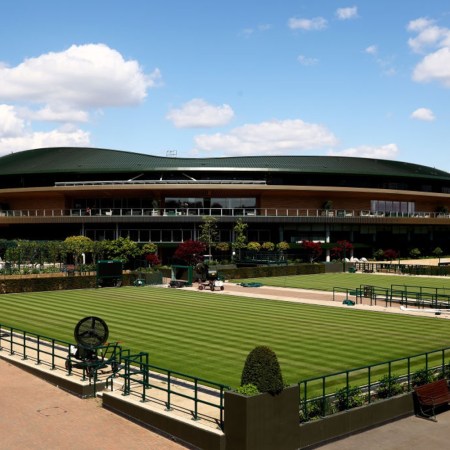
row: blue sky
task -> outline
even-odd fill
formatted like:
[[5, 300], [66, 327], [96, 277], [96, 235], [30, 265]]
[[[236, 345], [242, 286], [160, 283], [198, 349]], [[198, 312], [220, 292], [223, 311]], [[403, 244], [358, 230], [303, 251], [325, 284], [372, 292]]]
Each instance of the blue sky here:
[[163, 156], [173, 152], [180, 157], [206, 157], [252, 155], [342, 155], [392, 159], [427, 165], [450, 171], [448, 152], [450, 143], [450, 5], [447, 0], [395, 2], [384, 0], [373, 1], [297, 0], [272, 1], [140, 0], [39, 0], [0, 0], [0, 155], [47, 146], [87, 146], [117, 149]]

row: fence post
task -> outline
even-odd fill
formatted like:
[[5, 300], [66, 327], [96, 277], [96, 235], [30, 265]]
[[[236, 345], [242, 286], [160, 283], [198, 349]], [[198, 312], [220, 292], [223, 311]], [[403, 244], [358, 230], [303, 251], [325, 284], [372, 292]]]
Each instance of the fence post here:
[[41, 336], [37, 335], [37, 358], [36, 365], [39, 365], [40, 363], [40, 337]]
[[26, 331], [23, 331], [23, 339], [22, 343], [23, 349], [23, 355], [22, 359], [25, 360], [27, 360], [26, 349], [27, 349], [26, 344]]
[[11, 328], [11, 332], [10, 345], [10, 355], [14, 355], [13, 347], [14, 331], [14, 330], [15, 329]]
[[194, 393], [194, 419], [192, 420], [199, 420], [198, 417], [198, 381], [196, 377], [194, 380], [195, 395]]

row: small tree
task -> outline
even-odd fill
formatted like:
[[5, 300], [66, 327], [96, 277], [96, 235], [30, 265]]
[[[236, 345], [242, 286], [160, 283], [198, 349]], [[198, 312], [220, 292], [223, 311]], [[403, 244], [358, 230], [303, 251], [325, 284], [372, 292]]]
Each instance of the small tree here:
[[162, 263], [161, 262], [157, 254], [153, 253], [150, 253], [146, 255], [145, 258], [150, 267], [158, 266]]
[[230, 244], [227, 242], [218, 242], [220, 243], [216, 244], [216, 250], [220, 251], [221, 252], [228, 252], [230, 249]]
[[280, 241], [276, 246], [276, 247], [279, 252], [283, 252], [289, 250], [290, 246], [286, 241]]
[[174, 257], [179, 259], [183, 261], [188, 265], [192, 265], [193, 266], [203, 261], [203, 256], [205, 252], [206, 248], [205, 243], [199, 241], [191, 240], [187, 240], [179, 245], [174, 254]]
[[393, 249], [386, 249], [383, 254], [384, 258], [385, 259], [391, 261], [398, 258], [399, 254], [399, 252]]
[[268, 252], [273, 252], [275, 249], [275, 244], [272, 242], [264, 242], [261, 246], [262, 249]]
[[432, 252], [433, 255], [438, 258], [438, 262], [440, 265], [440, 260], [443, 253], [443, 251], [440, 247], [436, 247]]
[[350, 242], [345, 240], [340, 240], [342, 241], [337, 241], [336, 245], [331, 249], [332, 255], [332, 256], [337, 258], [338, 259], [346, 258], [349, 255], [350, 251], [353, 247], [353, 246]]
[[212, 254], [212, 248], [218, 240], [219, 236], [219, 232], [217, 223], [218, 219], [212, 216], [203, 216], [203, 224], [199, 225], [200, 233], [199, 240], [207, 245], [208, 249], [208, 254]]
[[247, 250], [254, 252], [259, 252], [261, 248], [261, 244], [260, 243], [255, 241], [252, 241], [247, 244]]
[[250, 384], [254, 385], [258, 388], [259, 392], [267, 392], [273, 395], [280, 393], [284, 387], [280, 366], [275, 353], [268, 346], [257, 346], [247, 356], [243, 370], [241, 380], [241, 385], [244, 386]]
[[411, 258], [416, 259], [420, 257], [421, 253], [419, 249], [418, 248], [414, 248], [410, 250], [409, 254]]
[[142, 254], [142, 250], [137, 243], [132, 240], [128, 237], [119, 237], [118, 239], [109, 241], [104, 241], [106, 257], [110, 259], [115, 259], [123, 261], [125, 263], [131, 259], [141, 255]]
[[321, 243], [317, 242], [309, 241], [306, 240], [302, 242], [302, 247], [306, 252], [308, 256], [309, 262], [311, 263], [320, 257], [322, 253], [322, 247]]
[[376, 260], [378, 261], [383, 259], [384, 257], [384, 251], [383, 249], [379, 249], [375, 251], [374, 251], [373, 255]]
[[239, 217], [233, 229], [234, 231], [234, 240], [231, 247], [235, 250], [238, 250], [238, 258], [241, 259], [241, 250], [246, 248], [247, 244], [247, 240], [246, 231], [248, 224], [244, 223]]
[[89, 238], [85, 236], [72, 236], [67, 238], [66, 238], [64, 242], [64, 246], [67, 252], [73, 254], [74, 264], [80, 264], [81, 259], [81, 255], [92, 252], [93, 246], [93, 241]]

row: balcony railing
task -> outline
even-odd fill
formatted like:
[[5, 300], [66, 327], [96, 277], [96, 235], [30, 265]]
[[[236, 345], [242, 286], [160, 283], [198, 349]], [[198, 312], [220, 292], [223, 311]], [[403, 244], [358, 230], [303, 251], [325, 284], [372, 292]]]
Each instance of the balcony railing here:
[[423, 211], [413, 212], [386, 212], [363, 210], [352, 210], [336, 209], [326, 210], [322, 209], [282, 208], [256, 208], [250, 207], [228, 208], [215, 208], [196, 207], [168, 208], [101, 208], [45, 209], [0, 210], [0, 217], [58, 217], [121, 216], [125, 217], [134, 216], [139, 217], [146, 216], [165, 217], [188, 216], [220, 216], [249, 217], [253, 216], [266, 217], [328, 217], [342, 219], [349, 219], [357, 217], [374, 219], [393, 218], [426, 219], [450, 219], [450, 214]]

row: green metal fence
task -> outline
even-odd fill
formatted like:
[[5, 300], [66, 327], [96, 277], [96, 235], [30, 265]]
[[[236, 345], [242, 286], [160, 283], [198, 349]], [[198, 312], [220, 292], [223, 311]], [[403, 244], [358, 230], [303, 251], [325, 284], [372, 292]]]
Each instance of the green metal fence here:
[[444, 376], [448, 371], [448, 363], [446, 364], [446, 358], [450, 358], [450, 347], [370, 365], [303, 380], [298, 382], [300, 390], [300, 412], [303, 420], [307, 420], [314, 416], [325, 416], [337, 412], [335, 406], [339, 396], [344, 398], [344, 409], [349, 409], [354, 406], [351, 401], [352, 396], [357, 392], [368, 403], [375, 401], [379, 398], [377, 391], [380, 387], [380, 380], [384, 379], [389, 385], [395, 382], [401, 383], [402, 389], [408, 391], [412, 390], [412, 384], [415, 374], [422, 370], [434, 376]]
[[[149, 363], [149, 354], [143, 352], [136, 354], [124, 353], [122, 357], [123, 369], [118, 375], [123, 381], [123, 395], [138, 395], [142, 402], [153, 402], [162, 403], [167, 412], [180, 407], [178, 400], [183, 399], [184, 403], [181, 408], [188, 411], [194, 420], [204, 419], [209, 421], [213, 420], [223, 431], [224, 427], [224, 392], [231, 389], [229, 386], [168, 369], [158, 366]], [[208, 407], [217, 411], [216, 418], [201, 411], [201, 407]], [[114, 377], [109, 377], [108, 385], [112, 390], [116, 381]], [[163, 397], [154, 395], [155, 391], [163, 393]]]
[[[78, 367], [82, 372], [82, 380], [87, 380], [94, 385], [94, 395], [97, 381], [104, 381], [111, 390], [119, 384], [119, 380], [123, 381], [122, 391], [124, 395], [138, 395], [142, 402], [151, 401], [157, 403], [162, 403], [166, 410], [178, 409], [190, 413], [194, 420], [201, 419], [215, 423], [222, 429], [224, 428], [224, 391], [231, 390], [229, 386], [157, 366], [149, 363], [149, 354], [144, 352], [133, 354], [129, 350], [117, 345], [107, 345], [97, 348], [98, 353], [103, 356], [99, 360], [77, 366], [77, 360], [71, 353], [73, 343], [26, 331], [21, 329], [0, 324], [0, 351], [5, 351], [11, 355], [21, 356], [23, 360], [32, 360], [39, 364], [47, 366], [52, 370], [62, 370], [69, 376], [73, 374], [74, 367]], [[111, 374], [100, 380], [99, 369], [104, 366], [105, 361], [113, 361], [115, 367]], [[157, 391], [161, 395], [153, 395]], [[184, 400], [182, 405], [180, 399]]]

